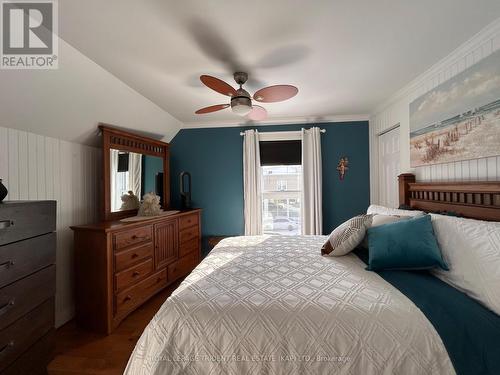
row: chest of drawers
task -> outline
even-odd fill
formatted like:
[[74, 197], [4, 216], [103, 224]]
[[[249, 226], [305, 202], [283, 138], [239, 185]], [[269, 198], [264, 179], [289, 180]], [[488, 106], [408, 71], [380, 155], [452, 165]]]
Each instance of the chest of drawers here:
[[54, 311], [56, 236], [54, 232], [56, 227], [56, 201], [19, 202], [12, 201], [0, 203], [0, 373], [5, 374], [44, 373], [53, 351], [54, 341]]
[[172, 215], [153, 218], [144, 221], [131, 223], [109, 222], [74, 227], [76, 280], [76, 317], [78, 324], [84, 328], [103, 333], [111, 333], [125, 317], [159, 291], [188, 274], [200, 262], [201, 244], [201, 210], [189, 210]]

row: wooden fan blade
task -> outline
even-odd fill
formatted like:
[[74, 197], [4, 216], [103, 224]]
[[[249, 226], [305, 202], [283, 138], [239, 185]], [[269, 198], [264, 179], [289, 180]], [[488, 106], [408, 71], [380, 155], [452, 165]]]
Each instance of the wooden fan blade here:
[[291, 98], [295, 96], [298, 92], [298, 88], [294, 86], [290, 85], [274, 85], [276, 86], [271, 86], [263, 88], [259, 90], [255, 93], [253, 97], [256, 101], [263, 102], [278, 102], [286, 100]]
[[201, 75], [200, 78], [201, 82], [213, 90], [221, 94], [232, 97], [232, 96], [236, 95], [236, 90], [231, 86], [227, 83], [219, 79], [212, 76], [205, 75]]
[[213, 112], [217, 111], [222, 110], [229, 107], [231, 105], [227, 104], [219, 104], [217, 105], [210, 106], [208, 107], [202, 108], [196, 111], [195, 114], [204, 114]]
[[267, 119], [267, 113], [266, 109], [262, 107], [257, 105], [253, 105], [251, 112], [247, 115], [247, 118], [251, 119], [249, 120], [257, 121], [264, 120], [266, 117]]

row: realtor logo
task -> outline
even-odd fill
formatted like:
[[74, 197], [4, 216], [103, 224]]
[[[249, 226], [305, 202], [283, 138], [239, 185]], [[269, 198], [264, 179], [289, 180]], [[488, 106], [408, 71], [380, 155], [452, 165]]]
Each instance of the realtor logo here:
[[0, 68], [5, 69], [56, 69], [58, 65], [57, 10], [57, 3], [53, 1], [41, 0], [26, 2], [12, 1], [1, 1], [1, 45]]

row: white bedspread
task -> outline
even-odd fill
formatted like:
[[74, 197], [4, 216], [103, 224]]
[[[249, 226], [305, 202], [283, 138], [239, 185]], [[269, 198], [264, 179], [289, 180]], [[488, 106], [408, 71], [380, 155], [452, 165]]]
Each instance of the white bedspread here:
[[375, 273], [364, 270], [365, 265], [353, 254], [342, 257], [322, 257], [319, 250], [327, 237], [321, 236], [258, 236], [230, 238], [222, 241], [185, 280], [164, 304], [141, 336], [129, 361], [125, 374], [235, 374], [364, 374], [455, 374], [454, 370], [443, 343], [433, 327], [420, 310], [405, 296]]

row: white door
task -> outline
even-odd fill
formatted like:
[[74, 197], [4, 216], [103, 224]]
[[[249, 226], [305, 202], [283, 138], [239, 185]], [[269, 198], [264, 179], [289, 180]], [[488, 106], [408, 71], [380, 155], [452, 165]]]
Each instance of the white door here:
[[379, 159], [379, 204], [389, 207], [398, 207], [399, 203], [398, 190], [398, 182], [397, 177], [400, 173], [400, 128], [398, 127], [379, 136]]

